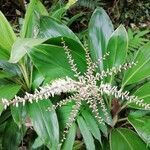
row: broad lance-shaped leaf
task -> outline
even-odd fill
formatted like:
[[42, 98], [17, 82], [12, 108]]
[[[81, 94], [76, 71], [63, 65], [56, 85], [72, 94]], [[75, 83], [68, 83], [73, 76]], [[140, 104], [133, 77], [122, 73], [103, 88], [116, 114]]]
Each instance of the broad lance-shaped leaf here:
[[46, 100], [42, 100], [37, 103], [30, 104], [27, 106], [29, 115], [30, 115], [33, 126], [35, 130], [39, 137], [48, 148], [52, 150], [56, 150], [58, 146], [59, 142], [59, 129], [57, 117], [56, 113], [53, 111], [46, 111], [46, 109], [52, 105], [50, 101]]
[[40, 0], [31, 0], [28, 6], [25, 16], [25, 18], [21, 32], [21, 37], [23, 38], [27, 38], [36, 37], [39, 31], [39, 19], [41, 15], [45, 15], [48, 16], [48, 13], [46, 9], [43, 4], [42, 4]]
[[[143, 102], [149, 104], [150, 104], [150, 83], [147, 83], [145, 84], [132, 94], [136, 95], [139, 99], [143, 99]], [[137, 105], [134, 103], [129, 104], [130, 107], [138, 109], [144, 109], [144, 108]]]
[[107, 52], [109, 52], [109, 56], [107, 57], [109, 57], [107, 61], [107, 68], [112, 69], [110, 68], [118, 66], [124, 63], [126, 58], [127, 52], [128, 40], [128, 36], [126, 30], [123, 25], [120, 25], [113, 33], [110, 38], [109, 43], [108, 41]]
[[68, 27], [57, 20], [51, 17], [44, 16], [40, 18], [39, 32], [40, 30], [38, 37], [41, 38], [48, 38], [46, 39], [58, 37], [62, 36], [70, 38], [76, 41], [82, 45], [79, 39], [78, 38]]
[[137, 65], [134, 66], [126, 71], [123, 81], [122, 87], [125, 87], [123, 86], [131, 84], [136, 83], [150, 76], [150, 42], [149, 42], [146, 44], [138, 50], [137, 55], [136, 55], [134, 60], [132, 61], [137, 62]]
[[147, 150], [146, 144], [144, 143], [136, 133], [131, 130], [124, 128], [119, 128], [112, 130], [112, 131], [110, 135], [110, 149], [113, 150]]
[[[107, 52], [109, 52], [109, 54], [108, 58], [104, 61], [105, 69], [106, 71], [106, 69], [110, 69], [114, 67], [116, 67], [124, 63], [126, 59], [127, 54], [128, 40], [128, 36], [126, 30], [123, 25], [120, 25], [113, 33], [111, 36], [110, 40], [109, 40], [107, 48]], [[107, 78], [108, 81], [106, 82], [112, 82], [113, 80], [113, 75]]]
[[[102, 8], [97, 8], [94, 12], [91, 18], [89, 25], [89, 47], [91, 54], [92, 58], [95, 60], [102, 57], [103, 55], [104, 54], [105, 54], [108, 42], [110, 37], [114, 30], [113, 27], [112, 23], [109, 17], [106, 13]], [[101, 64], [101, 69], [103, 68]]]
[[82, 116], [83, 116], [88, 127], [88, 128], [93, 136], [100, 142], [101, 142], [101, 136], [99, 128], [97, 124], [97, 123], [94, 118], [88, 111], [89, 110], [85, 110], [82, 112]]
[[[41, 73], [46, 79], [47, 80], [51, 80], [62, 77], [69, 76], [73, 77], [74, 73], [73, 71], [72, 73], [70, 66], [68, 62], [67, 56], [65, 53], [64, 48], [59, 46], [47, 44], [41, 44], [43, 45], [36, 46], [33, 48], [31, 50], [29, 54], [34, 64]], [[76, 64], [79, 69], [79, 71], [84, 72], [86, 68], [85, 56], [85, 52], [83, 48], [80, 44], [75, 41], [74, 41], [71, 39], [64, 38], [65, 42], [66, 40], [66, 45], [71, 49], [71, 53], [74, 59]]]
[[70, 128], [66, 139], [62, 148], [62, 150], [72, 150], [73, 149], [73, 145], [75, 140], [76, 132], [76, 128], [77, 128], [75, 123], [73, 124], [72, 124], [71, 128]]
[[94, 140], [89, 130], [87, 125], [84, 120], [81, 116], [78, 116], [77, 120], [79, 128], [83, 137], [87, 150], [95, 150], [95, 147]]
[[12, 63], [17, 63], [28, 51], [30, 49], [34, 46], [42, 43], [46, 40], [45, 39], [41, 39], [27, 38], [23, 38], [25, 39], [18, 38], [15, 43], [14, 43], [12, 47], [11, 54], [9, 62]]
[[0, 88], [0, 115], [2, 113], [3, 109], [4, 109], [2, 104], [1, 103], [2, 98], [11, 99], [17, 94], [21, 87], [20, 85], [13, 84], [9, 84], [7, 85], [1, 85]]
[[131, 124], [135, 129], [139, 135], [147, 144], [148, 145], [150, 146], [150, 116], [136, 117], [134, 117], [130, 115], [129, 114], [128, 119]]
[[16, 38], [16, 36], [12, 28], [11, 27], [11, 26], [1, 11], [0, 12], [0, 46], [2, 49], [3, 50], [9, 53], [11, 49], [11, 47], [14, 42]]

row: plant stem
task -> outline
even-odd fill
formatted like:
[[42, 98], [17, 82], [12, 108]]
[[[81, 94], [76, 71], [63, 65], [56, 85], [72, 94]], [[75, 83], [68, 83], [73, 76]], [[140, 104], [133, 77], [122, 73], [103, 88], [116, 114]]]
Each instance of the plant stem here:
[[27, 72], [25, 65], [21, 62], [20, 61], [19, 66], [25, 81], [27, 88], [30, 89], [30, 83]]
[[33, 71], [33, 64], [31, 64], [30, 77], [30, 89], [32, 85], [32, 83]]
[[126, 121], [128, 118], [126, 117], [124, 118], [118, 119], [117, 123], [118, 122]]

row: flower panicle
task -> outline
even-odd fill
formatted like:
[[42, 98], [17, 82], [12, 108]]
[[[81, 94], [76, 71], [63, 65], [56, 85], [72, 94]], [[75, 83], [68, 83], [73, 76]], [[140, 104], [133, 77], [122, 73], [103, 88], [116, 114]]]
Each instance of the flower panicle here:
[[79, 83], [78, 83], [70, 78], [68, 77], [64, 78], [66, 79], [59, 79], [52, 82], [52, 84], [44, 86], [45, 87], [41, 87], [38, 89], [40, 89], [38, 92], [37, 88], [34, 93], [35, 94], [31, 94], [26, 92], [24, 96], [24, 97], [15, 96], [13, 100], [9, 101], [8, 99], [3, 98], [2, 101], [2, 105], [3, 103], [5, 110], [8, 106], [13, 105], [17, 107], [18, 107], [19, 103], [22, 103], [24, 106], [26, 102], [34, 103], [33, 102], [33, 101], [38, 102], [40, 100], [44, 99], [48, 99], [50, 97], [54, 97], [54, 95], [60, 95], [61, 93], [72, 92], [76, 91], [76, 87], [77, 87]]
[[66, 44], [63, 38], [60, 39], [62, 40], [61, 43], [65, 51], [65, 54], [67, 55], [68, 63], [70, 64], [71, 70], [75, 73], [74, 76], [76, 77], [80, 77], [78, 76], [82, 73], [78, 72], [78, 68], [77, 68], [71, 53], [71, 51]]
[[99, 73], [96, 73], [96, 80], [98, 80], [103, 79], [103, 78], [108, 76], [112, 76], [112, 75], [122, 71], [122, 70], [126, 70], [130, 68], [133, 68], [131, 67], [137, 65], [137, 62], [129, 62], [131, 63], [126, 63], [122, 65], [120, 65], [116, 67], [113, 67], [110, 69], [105, 70], [107, 71], [103, 70]]
[[100, 87], [100, 91], [102, 94], [106, 93], [104, 94], [110, 95], [114, 95], [116, 99], [117, 98], [121, 98], [122, 100], [126, 99], [127, 100], [127, 104], [134, 103], [138, 106], [141, 107], [142, 107], [146, 110], [150, 110], [150, 104], [146, 103], [145, 103], [143, 99], [139, 99], [137, 96], [133, 95], [130, 96], [130, 93], [127, 91], [123, 92], [122, 89], [118, 90], [117, 87], [118, 86], [113, 86], [113, 87], [109, 84], [101, 84]]

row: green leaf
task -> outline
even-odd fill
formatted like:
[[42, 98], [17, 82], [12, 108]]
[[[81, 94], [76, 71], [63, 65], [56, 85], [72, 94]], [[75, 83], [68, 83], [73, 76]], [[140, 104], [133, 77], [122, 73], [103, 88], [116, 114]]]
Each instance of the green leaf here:
[[1, 11], [0, 12], [0, 47], [4, 49], [6, 50], [4, 51], [10, 52], [12, 44], [13, 44], [16, 38], [16, 36], [12, 28], [11, 27], [11, 26]]
[[88, 128], [93, 136], [101, 143], [101, 136], [99, 128], [97, 124], [97, 123], [93, 117], [87, 110], [83, 110], [82, 115], [83, 116], [88, 127]]
[[150, 112], [150, 110], [134, 110], [130, 112], [130, 115], [137, 118], [142, 117], [149, 114]]
[[146, 145], [140, 138], [136, 133], [131, 130], [124, 128], [120, 128], [112, 130], [111, 134], [110, 135], [110, 146], [111, 150], [147, 150]]
[[0, 71], [0, 79], [12, 77], [13, 75], [11, 73], [4, 71]]
[[11, 114], [12, 116], [14, 121], [18, 126], [20, 128], [25, 124], [26, 120], [25, 121], [27, 113], [26, 110], [25, 106], [20, 105], [17, 107], [11, 106]]
[[132, 61], [136, 62], [137, 60], [138, 64], [135, 66], [134, 66], [126, 71], [123, 81], [123, 86], [122, 84], [123, 88], [126, 84], [127, 85], [131, 84], [136, 83], [150, 76], [150, 68], [149, 70], [150, 62], [150, 51], [149, 53], [150, 46], [150, 42], [148, 42], [148, 43], [144, 45], [144, 46], [140, 48], [134, 60]]
[[65, 129], [66, 125], [67, 121], [68, 123], [68, 119], [70, 116], [71, 110], [72, 112], [73, 103], [68, 103], [68, 104], [63, 106], [58, 109], [57, 110], [58, 117], [60, 129], [61, 131]]
[[0, 46], [0, 60], [8, 60], [9, 58], [9, 52], [5, 49]]
[[9, 74], [9, 76], [21, 76], [21, 72], [17, 64], [13, 64], [8, 62], [9, 61], [0, 61], [0, 67], [3, 71], [0, 72], [5, 72], [5, 76], [7, 74]]
[[45, 41], [44, 39], [40, 39], [28, 38], [23, 38], [25, 39], [18, 38], [12, 47], [11, 54], [9, 61], [11, 63], [17, 63], [28, 51], [30, 49], [35, 46], [40, 44]]
[[76, 124], [74, 123], [69, 130], [69, 132], [66, 139], [64, 144], [62, 150], [72, 150], [73, 149], [73, 145], [75, 140], [76, 132]]
[[[150, 83], [147, 83], [145, 84], [138, 89], [132, 94], [136, 96], [140, 99], [143, 99], [143, 103], [145, 103], [150, 104]], [[145, 111], [145, 108], [143, 107], [141, 107], [137, 105], [134, 103], [130, 103], [129, 106], [133, 108], [140, 109], [144, 109]]]
[[39, 20], [40, 16], [44, 15], [48, 15], [48, 13], [46, 9], [42, 3], [41, 4], [40, 0], [31, 0], [31, 1], [28, 6], [25, 16], [25, 18], [21, 32], [21, 37], [24, 38], [36, 37], [39, 31], [38, 26], [39, 28]]
[[109, 52], [110, 53], [108, 57], [109, 57], [107, 61], [108, 66], [106, 67], [110, 69], [113, 67], [119, 66], [119, 65], [124, 63], [126, 58], [127, 52], [128, 40], [128, 36], [126, 30], [123, 25], [120, 25], [113, 33], [111, 36], [110, 40], [109, 40], [107, 48], [107, 52]]
[[137, 118], [130, 115], [128, 116], [128, 120], [133, 127], [134, 127], [136, 131], [139, 135], [147, 144], [148, 145], [150, 145], [150, 116], [137, 117]]
[[82, 135], [86, 146], [87, 150], [95, 150], [95, 147], [94, 140], [89, 130], [87, 125], [84, 120], [81, 116], [78, 116], [77, 121]]
[[40, 73], [38, 73], [40, 72], [36, 69], [33, 70], [32, 84], [32, 89], [36, 89], [37, 88], [41, 85], [44, 80], [44, 78], [42, 74]]
[[45, 16], [43, 16], [40, 20], [40, 24], [39, 28], [40, 32], [38, 36], [40, 38], [53, 38], [62, 36], [70, 38], [76, 41], [81, 44], [80, 40], [78, 38], [68, 27], [57, 20], [53, 18]]
[[24, 131], [23, 130], [19, 130], [18, 126], [16, 125], [12, 119], [9, 119], [6, 125], [3, 137], [3, 144], [2, 142], [3, 149], [8, 150], [13, 150], [11, 149], [16, 150], [18, 150], [19, 144], [20, 144], [22, 139], [24, 135]]
[[42, 100], [37, 103], [29, 104], [28, 107], [28, 112], [31, 118], [32, 123], [35, 130], [39, 137], [48, 148], [52, 150], [56, 150], [59, 143], [59, 129], [57, 117], [55, 112], [53, 111], [46, 111], [46, 109], [52, 105], [50, 101], [48, 100]]
[[64, 14], [67, 10], [65, 7], [63, 7], [59, 9], [53, 12], [52, 11], [51, 17], [52, 17], [60, 21], [61, 21], [61, 17], [62, 18]]
[[2, 104], [1, 103], [1, 99], [4, 98], [11, 100], [9, 99], [11, 99], [17, 94], [21, 87], [20, 85], [13, 84], [10, 84], [6, 85], [1, 85], [0, 88], [0, 115], [3, 110], [4, 109]]
[[37, 148], [42, 146], [44, 144], [42, 140], [38, 137], [37, 137], [34, 142], [32, 146], [33, 149], [37, 149]]
[[[109, 17], [106, 13], [102, 8], [97, 8], [94, 12], [91, 18], [89, 25], [89, 44], [91, 55], [94, 60], [98, 60], [96, 59], [101, 58], [106, 51], [107, 46], [110, 36], [113, 32], [114, 31], [112, 23]], [[101, 68], [102, 70], [102, 65]]]
[[[41, 44], [43, 45], [36, 46], [33, 48], [31, 50], [29, 54], [34, 64], [37, 68], [47, 80], [50, 80], [67, 76], [73, 77], [74, 73], [71, 69], [71, 68], [68, 62], [67, 55], [66, 55], [63, 47], [47, 44]], [[68, 44], [66, 39], [66, 45], [72, 50], [71, 53], [80, 72], [84, 72], [86, 68], [85, 56], [85, 52], [83, 48], [78, 43], [70, 39], [69, 40]], [[72, 41], [71, 43], [70, 40]]]

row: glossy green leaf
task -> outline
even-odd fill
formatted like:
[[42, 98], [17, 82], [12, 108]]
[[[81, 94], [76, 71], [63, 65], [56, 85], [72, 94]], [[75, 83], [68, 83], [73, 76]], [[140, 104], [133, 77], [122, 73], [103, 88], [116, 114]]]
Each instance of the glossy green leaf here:
[[129, 114], [128, 119], [129, 121], [132, 126], [134, 127], [136, 131], [139, 135], [147, 144], [148, 145], [150, 145], [150, 116], [136, 117], [134, 117], [130, 115]]
[[101, 142], [101, 136], [99, 128], [97, 124], [97, 123], [92, 115], [86, 110], [85, 109], [82, 113], [82, 117], [83, 116], [88, 127], [88, 128], [93, 136], [100, 142]]
[[120, 25], [113, 33], [111, 36], [110, 40], [109, 40], [107, 48], [107, 52], [109, 52], [110, 53], [108, 57], [107, 63], [107, 65], [108, 63], [107, 68], [111, 69], [113, 67], [119, 66], [119, 65], [124, 63], [126, 58], [127, 52], [128, 40], [128, 36], [126, 30], [123, 25]]
[[123, 81], [123, 86], [122, 84], [123, 88], [126, 84], [127, 85], [131, 84], [136, 83], [150, 76], [150, 51], [149, 53], [150, 46], [150, 42], [149, 42], [146, 44], [138, 50], [138, 52], [134, 60], [132, 61], [137, 62], [138, 62], [136, 66], [134, 66], [126, 71]]
[[16, 38], [16, 36], [12, 28], [11, 27], [11, 26], [1, 11], [0, 12], [0, 47], [1, 47], [7, 51], [8, 52], [10, 52], [12, 44], [13, 44]]
[[150, 110], [134, 110], [130, 112], [130, 115], [137, 118], [142, 117], [146, 115], [149, 115], [150, 114]]
[[97, 59], [102, 57], [103, 54], [105, 54], [108, 42], [110, 37], [114, 30], [113, 27], [112, 23], [109, 17], [106, 13], [102, 8], [97, 8], [94, 12], [91, 18], [89, 25], [89, 44], [91, 55], [94, 60], [98, 60]]
[[34, 142], [32, 146], [33, 149], [37, 149], [37, 148], [42, 146], [44, 144], [42, 140], [38, 137], [37, 137]]
[[12, 116], [14, 121], [18, 126], [20, 128], [25, 124], [26, 120], [25, 121], [27, 113], [26, 110], [25, 106], [20, 105], [17, 107], [11, 106], [11, 114]]
[[4, 98], [11, 100], [9, 99], [11, 99], [17, 94], [21, 87], [20, 85], [13, 84], [10, 84], [6, 85], [1, 85], [0, 88], [0, 115], [3, 110], [4, 109], [2, 104], [1, 103], [1, 99]]
[[95, 147], [94, 140], [91, 134], [85, 121], [80, 115], [77, 119], [78, 124], [79, 128], [84, 140], [87, 150], [95, 150]]
[[62, 131], [65, 129], [66, 125], [67, 121], [68, 123], [68, 119], [70, 116], [71, 110], [72, 112], [73, 103], [68, 103], [68, 104], [63, 106], [58, 109], [57, 110], [58, 117], [60, 129]]
[[59, 129], [57, 117], [55, 112], [53, 111], [46, 111], [46, 109], [52, 105], [50, 101], [48, 100], [42, 100], [37, 103], [29, 104], [28, 107], [28, 112], [31, 118], [32, 123], [35, 130], [39, 137], [48, 148], [52, 150], [56, 150], [59, 143]]
[[44, 78], [42, 74], [36, 69], [33, 70], [32, 81], [32, 88], [35, 89], [39, 87], [42, 83], [44, 80]]
[[42, 3], [41, 4], [40, 0], [31, 0], [28, 6], [25, 16], [25, 18], [21, 32], [21, 37], [24, 38], [36, 37], [39, 31], [38, 26], [39, 28], [39, 20], [40, 16], [44, 15], [48, 15], [48, 13], [46, 9]]
[[12, 77], [13, 75], [11, 73], [4, 71], [0, 71], [0, 79]]
[[8, 60], [9, 58], [9, 52], [5, 49], [0, 46], [0, 60]]
[[72, 150], [73, 149], [73, 145], [75, 140], [76, 132], [76, 124], [74, 123], [69, 130], [67, 137], [64, 144], [62, 148], [62, 150]]
[[146, 145], [140, 138], [136, 133], [131, 130], [124, 128], [120, 128], [112, 130], [111, 134], [110, 135], [110, 149], [113, 150], [147, 150]]
[[3, 137], [3, 144], [2, 142], [3, 149], [8, 150], [13, 150], [11, 149], [16, 150], [18, 150], [19, 144], [20, 144], [22, 139], [24, 135], [24, 131], [23, 130], [19, 130], [18, 126], [16, 125], [12, 119], [9, 119], [9, 120], [6, 125]]
[[31, 58], [34, 64], [39, 71], [46, 79], [51, 80], [62, 77], [69, 76], [73, 76], [73, 72], [71, 70], [64, 52], [63, 48], [61, 47], [51, 45], [47, 45], [43, 44], [33, 48], [30, 53]]
[[[136, 96], [140, 99], [143, 99], [143, 102], [149, 104], [150, 106], [150, 83], [147, 83], [145, 84], [138, 89], [132, 94]], [[144, 110], [146, 109], [142, 107], [137, 105], [134, 103], [130, 103], [129, 106], [133, 108], [140, 109], [144, 109]]]
[[15, 76], [13, 77], [17, 76], [21, 76], [21, 72], [17, 64], [13, 64], [8, 62], [9, 61], [0, 61], [0, 68], [4, 71], [0, 71], [6, 74], [5, 75], [7, 74], [9, 76]]
[[[69, 65], [68, 60], [63, 47], [47, 44], [43, 44], [35, 47], [32, 49], [31, 50], [29, 54], [34, 64], [37, 68], [42, 74], [43, 76], [49, 80], [50, 80], [67, 76], [69, 76], [73, 77], [74, 74]], [[73, 41], [72, 43], [67, 43], [66, 41], [66, 45], [68, 45], [72, 51], [71, 52], [71, 53], [80, 72], [84, 72], [86, 68], [85, 56], [85, 52], [84, 50], [77, 42]]]
[[25, 39], [18, 38], [12, 47], [11, 54], [9, 61], [11, 63], [17, 63], [28, 51], [30, 49], [35, 46], [40, 44], [45, 41], [44, 39], [40, 39], [28, 38], [23, 38]]
[[68, 27], [57, 20], [51, 17], [44, 16], [46, 17], [42, 17], [40, 20], [40, 24], [39, 29], [40, 31], [38, 37], [41, 38], [53, 38], [62, 36], [70, 38], [76, 41], [81, 44], [80, 40], [78, 38]]

